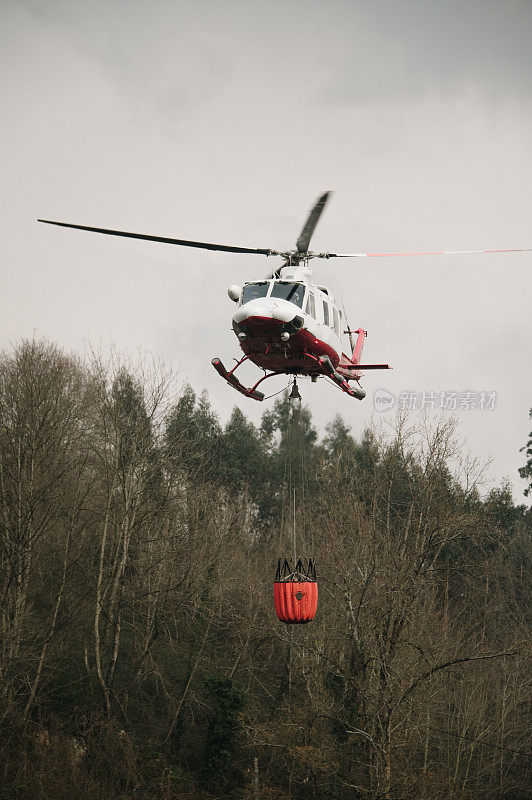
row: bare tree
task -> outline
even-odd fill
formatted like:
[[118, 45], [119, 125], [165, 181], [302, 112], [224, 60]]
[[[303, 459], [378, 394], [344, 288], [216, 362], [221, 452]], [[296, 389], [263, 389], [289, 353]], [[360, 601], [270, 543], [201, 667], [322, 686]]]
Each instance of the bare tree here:
[[[64, 601], [73, 535], [83, 526], [83, 503], [87, 492], [86, 473], [86, 441], [90, 388], [83, 369], [76, 359], [66, 356], [53, 346], [33, 340], [24, 342], [10, 355], [3, 355], [0, 364], [0, 617], [1, 630], [0, 671], [5, 713], [16, 695], [31, 686], [24, 713], [26, 718], [34, 700], [42, 675], [49, 645], [55, 635], [61, 605]], [[39, 630], [35, 631], [35, 620], [39, 619]]]
[[150, 524], [159, 512], [150, 499], [150, 491], [155, 489], [160, 473], [156, 445], [160, 422], [165, 411], [171, 375], [153, 369], [149, 375], [133, 375], [120, 363], [99, 361], [92, 365], [97, 385], [97, 425], [94, 438], [93, 467], [97, 480], [98, 553], [94, 592], [93, 647], [95, 669], [102, 693], [106, 715], [111, 714], [111, 693], [118, 659], [126, 600], [125, 591], [132, 550], [138, 551], [144, 538], [149, 535]]

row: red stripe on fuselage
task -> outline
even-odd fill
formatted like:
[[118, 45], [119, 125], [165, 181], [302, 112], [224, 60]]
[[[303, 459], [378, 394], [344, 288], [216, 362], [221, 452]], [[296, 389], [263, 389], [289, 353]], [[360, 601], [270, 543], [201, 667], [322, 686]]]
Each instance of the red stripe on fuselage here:
[[336, 369], [340, 359], [339, 353], [329, 345], [318, 338], [305, 328], [291, 336], [289, 340], [285, 342], [281, 340], [281, 326], [286, 323], [271, 318], [261, 317], [249, 317], [241, 323], [242, 328], [246, 330], [247, 336], [243, 341], [239, 340], [242, 349], [258, 367], [276, 371], [288, 371], [295, 370], [304, 374], [320, 374], [322, 370], [318, 363], [314, 360], [320, 356], [327, 355]]

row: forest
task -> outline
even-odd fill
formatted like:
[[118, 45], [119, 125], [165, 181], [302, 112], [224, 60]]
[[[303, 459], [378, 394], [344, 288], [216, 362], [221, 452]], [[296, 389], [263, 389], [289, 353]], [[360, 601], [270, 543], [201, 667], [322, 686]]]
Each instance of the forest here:
[[[530, 508], [515, 503], [507, 485], [482, 493], [482, 466], [469, 454], [452, 417], [398, 418], [386, 430], [368, 427], [358, 441], [342, 418], [333, 416], [321, 438], [307, 406], [295, 411], [284, 394], [266, 408], [257, 427], [237, 407], [224, 427], [206, 397], [156, 362], [135, 363], [121, 355], [77, 357], [45, 340], [21, 340], [0, 357], [0, 796], [4, 800], [215, 800], [385, 800], [523, 800], [530, 797]], [[294, 510], [298, 555], [315, 560], [319, 590], [318, 614], [309, 625], [283, 625], [274, 614], [273, 583], [278, 558], [290, 557]], [[523, 447], [523, 489], [532, 486], [532, 444]]]

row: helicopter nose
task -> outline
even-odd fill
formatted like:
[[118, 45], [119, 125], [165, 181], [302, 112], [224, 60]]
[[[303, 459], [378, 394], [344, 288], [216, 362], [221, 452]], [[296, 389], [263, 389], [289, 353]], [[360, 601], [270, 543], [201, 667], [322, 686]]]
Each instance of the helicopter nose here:
[[265, 320], [270, 320], [282, 323], [291, 321], [295, 315], [295, 310], [291, 308], [291, 304], [281, 304], [270, 301], [253, 300], [245, 304], [238, 308], [233, 316], [234, 323], [239, 324], [251, 318], [255, 318]]
[[282, 323], [272, 317], [271, 309], [263, 306], [258, 305], [248, 310], [238, 309], [233, 318], [233, 329], [240, 339], [248, 337], [264, 337], [268, 338], [274, 334]]
[[249, 303], [250, 308], [239, 308], [233, 318], [233, 328], [235, 333], [242, 342], [248, 339], [263, 339], [275, 341], [280, 337], [282, 341], [287, 342], [291, 336], [300, 331], [304, 324], [303, 317], [295, 313], [290, 309], [278, 308], [257, 303]]
[[238, 324], [244, 322], [250, 318], [272, 319], [271, 309], [265, 306], [253, 304], [252, 308], [248, 307], [252, 304], [247, 304], [236, 311], [233, 317], [233, 321]]

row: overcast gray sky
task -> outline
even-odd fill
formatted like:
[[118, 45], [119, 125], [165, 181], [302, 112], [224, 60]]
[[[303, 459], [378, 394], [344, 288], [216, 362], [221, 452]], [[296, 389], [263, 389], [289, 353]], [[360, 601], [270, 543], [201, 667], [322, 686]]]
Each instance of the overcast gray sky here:
[[[118, 239], [37, 225], [38, 217], [187, 238], [275, 248], [292, 247], [311, 204], [324, 189], [336, 190], [313, 239], [314, 248], [362, 251], [532, 247], [532, 3], [528, 0], [471, 1], [385, 0], [170, 2], [47, 0], [0, 0], [0, 49], [2, 189], [1, 346], [35, 333], [82, 353], [89, 341], [134, 351], [137, 347], [160, 354], [199, 390], [205, 386], [223, 422], [235, 404], [256, 421], [264, 408], [240, 396], [219, 379], [209, 361], [216, 354], [228, 363], [239, 350], [229, 325], [234, 306], [225, 293], [227, 285], [263, 276], [272, 264], [259, 256], [235, 256]], [[369, 398], [359, 404], [323, 382], [301, 388], [320, 428], [338, 410], [358, 435], [373, 415], [373, 390], [385, 387], [398, 398], [401, 392], [497, 391], [494, 411], [461, 411], [462, 431], [472, 451], [485, 460], [492, 455], [491, 481], [509, 478], [519, 499], [523, 484], [516, 475], [529, 429], [528, 410], [532, 403], [531, 345], [532, 253], [521, 254], [315, 263], [317, 276], [343, 298], [352, 327], [367, 328], [366, 360], [391, 362], [394, 372], [369, 374], [364, 383]]]

